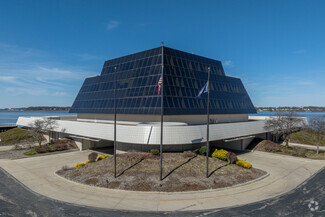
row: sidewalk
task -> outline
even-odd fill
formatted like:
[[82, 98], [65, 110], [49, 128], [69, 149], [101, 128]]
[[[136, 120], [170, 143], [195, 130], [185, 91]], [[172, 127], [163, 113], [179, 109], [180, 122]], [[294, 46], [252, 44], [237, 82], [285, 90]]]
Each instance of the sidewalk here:
[[[290, 142], [289, 145], [291, 147], [298, 147], [305, 148], [311, 150], [317, 150], [317, 146], [313, 145], [308, 145], [304, 144], [294, 143]], [[325, 146], [319, 146], [319, 150], [322, 151], [324, 151], [325, 153]]]
[[7, 151], [12, 149], [15, 147], [12, 145], [8, 146], [0, 146], [0, 151]]
[[88, 150], [80, 152], [76, 152], [14, 160], [0, 160], [0, 166], [33, 191], [45, 196], [58, 200], [81, 205], [112, 209], [151, 211], [172, 211], [199, 210], [220, 208], [250, 203], [262, 200], [283, 194], [293, 189], [319, 170], [325, 165], [325, 161], [313, 160], [299, 158], [281, 155], [271, 154], [256, 151], [240, 155], [239, 157], [252, 163], [254, 167], [267, 171], [271, 175], [261, 180], [248, 184], [224, 189], [220, 189], [195, 192], [180, 192], [176, 193], [156, 192], [139, 192], [105, 189], [76, 183], [65, 179], [56, 175], [55, 171], [59, 170], [63, 165], [67, 165], [71, 166], [78, 162], [86, 161], [88, 155], [91, 151]]

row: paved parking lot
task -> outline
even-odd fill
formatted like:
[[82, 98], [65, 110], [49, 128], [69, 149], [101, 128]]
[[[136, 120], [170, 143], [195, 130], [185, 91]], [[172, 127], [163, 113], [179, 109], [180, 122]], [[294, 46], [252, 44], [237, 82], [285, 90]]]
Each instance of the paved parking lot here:
[[[325, 177], [325, 169], [324, 169], [298, 188], [282, 196], [251, 204], [224, 209], [217, 209], [201, 211], [155, 212], [123, 211], [81, 206], [76, 205], [54, 200], [35, 193], [29, 190], [4, 170], [0, 169], [0, 215], [3, 216], [56, 216], [83, 216], [88, 217], [99, 216], [124, 216], [126, 217], [131, 216], [140, 217], [171, 216], [175, 217], [180, 216], [201, 216], [199, 217], [208, 216], [325, 216], [325, 187], [324, 183]], [[310, 202], [315, 201], [314, 204]], [[315, 205], [317, 201], [318, 206]]]
[[[211, 210], [215, 211], [227, 207], [239, 206], [264, 200], [281, 195], [295, 188], [311, 176], [320, 170], [325, 165], [324, 161], [305, 159], [261, 152], [246, 153], [239, 156], [242, 160], [247, 160], [255, 166], [268, 172], [269, 176], [263, 179], [247, 184], [228, 188], [194, 192], [139, 192], [114, 190], [89, 186], [72, 182], [56, 175], [55, 172], [64, 165], [71, 166], [78, 162], [82, 162], [86, 160], [88, 155], [92, 151], [88, 151], [64, 153], [60, 154], [37, 157], [15, 160], [0, 160], [0, 166], [14, 177], [25, 186], [35, 192], [41, 195], [40, 198], [50, 198], [60, 202], [56, 202], [55, 205], [62, 204], [58, 207], [65, 207], [67, 203], [83, 206], [94, 207], [113, 210], [126, 210], [124, 211], [115, 211], [118, 213], [127, 213], [131, 211], [139, 211], [154, 212], [156, 216], [162, 214], [155, 211], [169, 212], [176, 212], [172, 214], [177, 216], [179, 212], [190, 211], [191, 215], [197, 213], [197, 210]], [[7, 202], [11, 200], [10, 193], [16, 196], [14, 186], [8, 187], [9, 194], [5, 197]], [[99, 212], [100, 209], [87, 208]], [[39, 198], [34, 199], [39, 201]], [[15, 203], [20, 205], [20, 202]]]

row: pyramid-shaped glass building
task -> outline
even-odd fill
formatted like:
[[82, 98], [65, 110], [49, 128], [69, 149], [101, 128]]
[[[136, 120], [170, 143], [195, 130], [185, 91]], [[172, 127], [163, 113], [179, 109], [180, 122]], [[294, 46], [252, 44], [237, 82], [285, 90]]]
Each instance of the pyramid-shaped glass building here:
[[[158, 121], [161, 110], [161, 96], [158, 92], [157, 84], [162, 73], [162, 64], [164, 69], [163, 83], [164, 107], [164, 114], [169, 121], [184, 121], [188, 123], [197, 123], [204, 122], [204, 118], [196, 118], [199, 116], [204, 116], [207, 111], [207, 94], [202, 94], [201, 98], [196, 97], [207, 81], [208, 77], [208, 67], [210, 67], [210, 110], [211, 118], [216, 120], [216, 122], [223, 122], [227, 119], [218, 120], [218, 115], [237, 115], [239, 119], [230, 119], [234, 121], [247, 120], [247, 115], [243, 118], [242, 114], [257, 113], [240, 79], [228, 76], [226, 76], [221, 61], [211, 59], [166, 47], [158, 47], [156, 48], [106, 61], [99, 76], [86, 78], [70, 110], [71, 113], [77, 113], [80, 118], [84, 117], [93, 118], [95, 113], [104, 119], [111, 119], [114, 109], [114, 73], [116, 72], [117, 85], [116, 89], [117, 93], [117, 113], [122, 120], [151, 121]], [[196, 120], [190, 120], [192, 116]]]

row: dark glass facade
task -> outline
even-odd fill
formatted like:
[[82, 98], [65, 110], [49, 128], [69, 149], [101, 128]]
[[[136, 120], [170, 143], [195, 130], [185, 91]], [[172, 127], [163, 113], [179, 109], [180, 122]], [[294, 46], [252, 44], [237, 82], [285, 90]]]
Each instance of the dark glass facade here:
[[104, 64], [101, 75], [95, 77], [87, 78], [84, 82], [70, 110], [71, 113], [84, 113], [113, 114], [114, 110], [114, 72], [116, 66], [117, 92], [117, 114], [138, 114], [159, 115], [161, 107], [161, 97], [158, 93], [157, 85], [162, 71], [162, 48], [164, 55], [164, 115], [187, 115], [206, 114], [207, 98], [207, 94], [203, 94], [200, 98], [195, 98], [208, 79], [208, 66], [211, 70], [210, 77], [210, 114], [240, 114], [257, 113], [240, 79], [226, 76], [220, 61], [210, 59], [188, 53], [165, 47], [159, 47], [145, 51], [106, 61]]

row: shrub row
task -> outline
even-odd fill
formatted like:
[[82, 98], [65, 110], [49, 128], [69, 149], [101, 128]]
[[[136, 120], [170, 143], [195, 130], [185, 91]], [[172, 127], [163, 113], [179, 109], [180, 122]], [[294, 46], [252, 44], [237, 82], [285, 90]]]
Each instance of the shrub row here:
[[[212, 157], [217, 158], [221, 160], [227, 161], [227, 156], [225, 155], [229, 152], [223, 149], [219, 149], [221, 150], [214, 149], [216, 150], [212, 153]], [[243, 160], [241, 160], [238, 158], [237, 157], [236, 165], [241, 166], [245, 168], [251, 168], [252, 166], [253, 165], [248, 162]]]
[[241, 166], [245, 168], [249, 168], [248, 169], [252, 167], [252, 166], [253, 165], [248, 162], [243, 160], [237, 159], [236, 164], [239, 166]]
[[221, 149], [219, 150], [215, 149], [215, 150], [212, 154], [211, 156], [215, 158], [216, 158], [226, 161], [227, 159], [226, 155], [228, 152], [228, 151]]
[[202, 146], [199, 148], [194, 150], [193, 152], [197, 154], [204, 155], [206, 154], [207, 147], [206, 146]]
[[104, 155], [100, 155], [97, 159], [97, 161], [104, 159], [110, 156], [106, 154], [102, 154]]
[[[88, 158], [90, 159], [88, 160], [83, 163], [78, 163], [73, 166], [76, 167], [81, 167], [89, 163], [94, 162], [96, 161], [92, 161], [92, 159], [95, 155], [97, 157], [98, 154], [94, 152], [91, 153], [92, 154], [89, 154]], [[104, 159], [108, 157], [110, 155], [104, 154], [99, 156], [98, 155], [97, 161], [103, 160]]]

